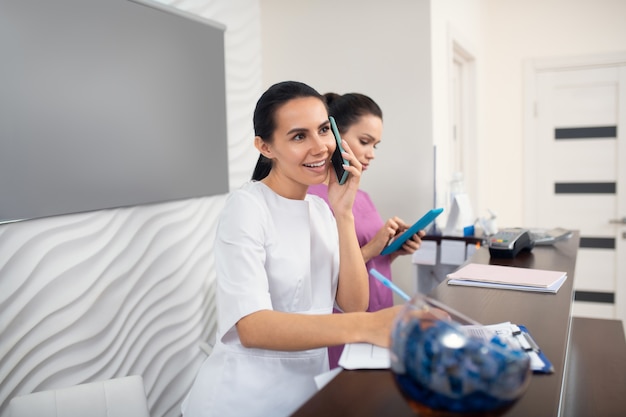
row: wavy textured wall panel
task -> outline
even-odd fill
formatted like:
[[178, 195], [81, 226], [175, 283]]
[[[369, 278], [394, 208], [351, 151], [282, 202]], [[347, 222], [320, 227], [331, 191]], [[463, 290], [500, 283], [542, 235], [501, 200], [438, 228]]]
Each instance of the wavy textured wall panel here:
[[225, 196], [152, 205], [64, 216], [3, 225], [0, 229], [0, 327], [2, 337], [0, 344], [0, 398], [4, 409], [7, 400], [15, 395], [119, 376], [138, 374], [143, 375], [153, 416], [178, 415], [177, 405], [187, 389], [203, 356], [198, 342], [208, 341], [214, 332], [215, 318], [212, 246], [217, 218]]
[[[189, 388], [205, 355], [199, 343], [211, 341], [215, 331], [215, 275], [213, 267], [213, 242], [216, 223], [226, 196], [216, 196], [144, 206], [106, 210], [0, 225], [0, 415], [4, 416], [9, 399], [16, 395], [138, 373], [143, 375], [151, 416], [180, 416], [180, 403]], [[260, 16], [258, 0], [191, 0], [187, 1], [160, 1], [225, 24], [226, 72], [230, 183], [231, 190], [249, 179], [257, 154], [252, 145], [252, 110], [261, 90], [261, 69]]]

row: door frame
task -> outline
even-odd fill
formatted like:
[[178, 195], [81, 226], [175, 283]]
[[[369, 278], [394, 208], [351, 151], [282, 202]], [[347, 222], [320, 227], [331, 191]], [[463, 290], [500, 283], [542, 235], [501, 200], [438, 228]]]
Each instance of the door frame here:
[[[607, 66], [622, 66], [620, 71], [619, 110], [618, 120], [626, 120], [626, 51], [608, 54], [532, 59], [524, 62], [523, 142], [523, 203], [523, 214], [524, 224], [534, 224], [534, 209], [538, 203], [534, 198], [533, 189], [537, 173], [532, 166], [532, 157], [536, 151], [536, 117], [537, 111], [536, 78], [538, 74], [557, 70], [580, 69], [589, 69]], [[616, 238], [616, 275], [615, 314], [617, 318], [623, 320], [623, 324], [626, 329], [626, 260], [620, 260], [618, 254], [625, 250], [626, 239]], [[618, 213], [626, 213], [626, 181], [617, 181]], [[618, 141], [625, 146], [618, 146], [618, 161], [626, 161], [626, 126], [618, 129]], [[618, 178], [626, 178], [626, 162], [620, 164], [617, 172]]]
[[[477, 60], [473, 45], [452, 25], [447, 26], [447, 82], [449, 111], [446, 142], [438, 158], [440, 163], [436, 165], [438, 170], [436, 177], [442, 178], [443, 183], [439, 184], [442, 195], [447, 195], [449, 183], [455, 170], [452, 163], [454, 149], [450, 144], [455, 137], [461, 141], [461, 154], [455, 156], [460, 159], [464, 176], [464, 187], [472, 205], [479, 201], [478, 160], [477, 119], [477, 67]], [[458, 67], [458, 77], [454, 76]]]

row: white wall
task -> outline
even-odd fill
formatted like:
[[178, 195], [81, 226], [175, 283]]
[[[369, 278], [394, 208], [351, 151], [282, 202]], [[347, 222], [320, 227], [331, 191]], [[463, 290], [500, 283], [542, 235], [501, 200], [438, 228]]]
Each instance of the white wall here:
[[[339, 93], [358, 91], [371, 95], [382, 106], [385, 120], [383, 138], [375, 163], [362, 180], [363, 188], [369, 192], [384, 217], [398, 215], [410, 222], [433, 204], [433, 170], [431, 145], [438, 144], [438, 169], [445, 173], [445, 143], [450, 133], [450, 92], [448, 86], [451, 38], [457, 39], [476, 56], [475, 137], [475, 179], [476, 186], [472, 200], [476, 216], [486, 216], [488, 207], [497, 213], [499, 227], [522, 226], [523, 212], [522, 132], [523, 108], [523, 66], [526, 59], [626, 51], [626, 2], [622, 0], [441, 0], [341, 1], [321, 0], [313, 1], [261, 0], [263, 45], [263, 86], [285, 79], [298, 79], [309, 83], [322, 92], [332, 90]], [[394, 265], [394, 279], [407, 291], [413, 288], [410, 263], [404, 259]], [[439, 204], [447, 191], [447, 177], [438, 175]]]
[[[626, 51], [626, 3], [622, 0], [548, 0], [530, 0], [522, 2], [511, 0], [432, 0], [432, 35], [434, 140], [443, 151], [449, 130], [449, 93], [447, 84], [450, 36], [457, 37], [475, 54], [477, 60], [476, 91], [477, 120], [476, 129], [476, 188], [472, 203], [477, 215], [485, 216], [488, 207], [498, 213], [498, 224], [503, 227], [523, 225], [523, 90], [524, 86], [523, 71], [525, 61], [539, 58], [590, 55]], [[439, 176], [438, 188], [445, 192], [447, 179]], [[440, 161], [439, 168], [445, 172], [444, 161]]]
[[[481, 91], [485, 96], [479, 124], [481, 132], [482, 150], [486, 153], [481, 164], [480, 182], [483, 193], [478, 205], [495, 209], [500, 216], [499, 225], [521, 225], [523, 217], [523, 160], [523, 69], [525, 60], [540, 58], [592, 55], [626, 51], [626, 2], [622, 0], [528, 0], [523, 2], [512, 0], [485, 0], [487, 16], [484, 21], [487, 46], [484, 65], [485, 71]], [[510, 172], [511, 175], [496, 175], [503, 172]]]
[[[452, 171], [450, 160], [449, 140], [452, 134], [451, 127], [451, 118], [452, 94], [450, 90], [451, 66], [453, 58], [452, 43], [457, 43], [462, 49], [473, 57], [473, 82], [480, 87], [483, 70], [484, 51], [486, 41], [484, 37], [483, 22], [485, 14], [484, 0], [439, 0], [431, 2], [432, 69], [433, 101], [433, 140], [437, 148], [437, 205], [449, 208], [447, 199]], [[465, 149], [473, 165], [465, 167], [465, 185], [476, 216], [484, 215], [477, 204], [480, 188], [476, 177], [481, 155], [479, 144], [480, 132], [475, 122], [467, 124], [467, 140], [469, 146]], [[480, 88], [473, 88], [467, 93], [473, 95], [468, 107], [469, 117], [477, 117], [482, 97]], [[442, 227], [447, 217], [441, 216]]]
[[[417, 220], [433, 203], [432, 103], [430, 53], [430, 14], [428, 1], [391, 0], [383, 2], [376, 0], [321, 0], [311, 1], [261, 0], [263, 47], [263, 80], [265, 87], [279, 81], [294, 79], [308, 83], [322, 93], [333, 91], [338, 93], [361, 92], [369, 95], [383, 108], [384, 128], [382, 141], [376, 153], [376, 161], [362, 178], [362, 188], [369, 192], [384, 218], [397, 215], [409, 222]], [[405, 256], [394, 263], [394, 280], [407, 291], [411, 289], [412, 266], [409, 257]]]

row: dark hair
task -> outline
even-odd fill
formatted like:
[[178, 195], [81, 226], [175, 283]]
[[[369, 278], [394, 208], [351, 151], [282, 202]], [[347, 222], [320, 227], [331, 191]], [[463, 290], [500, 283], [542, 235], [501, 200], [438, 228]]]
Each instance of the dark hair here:
[[349, 93], [342, 95], [330, 92], [324, 95], [329, 111], [329, 115], [334, 117], [340, 133], [343, 133], [349, 129], [349, 127], [358, 122], [360, 117], [367, 115], [373, 115], [383, 119], [382, 110], [375, 101], [368, 96], [358, 93]]
[[[275, 116], [277, 109], [292, 99], [308, 97], [317, 97], [326, 107], [326, 103], [323, 96], [313, 88], [301, 82], [293, 81], [284, 81], [273, 85], [264, 92], [258, 100], [254, 111], [253, 122], [255, 136], [259, 136], [265, 142], [271, 142], [276, 126]], [[258, 181], [266, 177], [272, 169], [272, 161], [261, 154], [259, 157], [252, 176], [252, 180]]]

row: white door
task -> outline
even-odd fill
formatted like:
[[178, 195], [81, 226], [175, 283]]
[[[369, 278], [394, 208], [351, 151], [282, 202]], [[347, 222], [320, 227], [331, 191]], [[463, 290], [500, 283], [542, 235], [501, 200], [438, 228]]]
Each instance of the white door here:
[[561, 227], [580, 230], [581, 239], [574, 280], [575, 296], [573, 314], [579, 316], [620, 319], [626, 324], [626, 56], [595, 58], [561, 62], [533, 63], [527, 74], [527, 99], [525, 143], [525, 157], [524, 222], [527, 226], [544, 228]]

